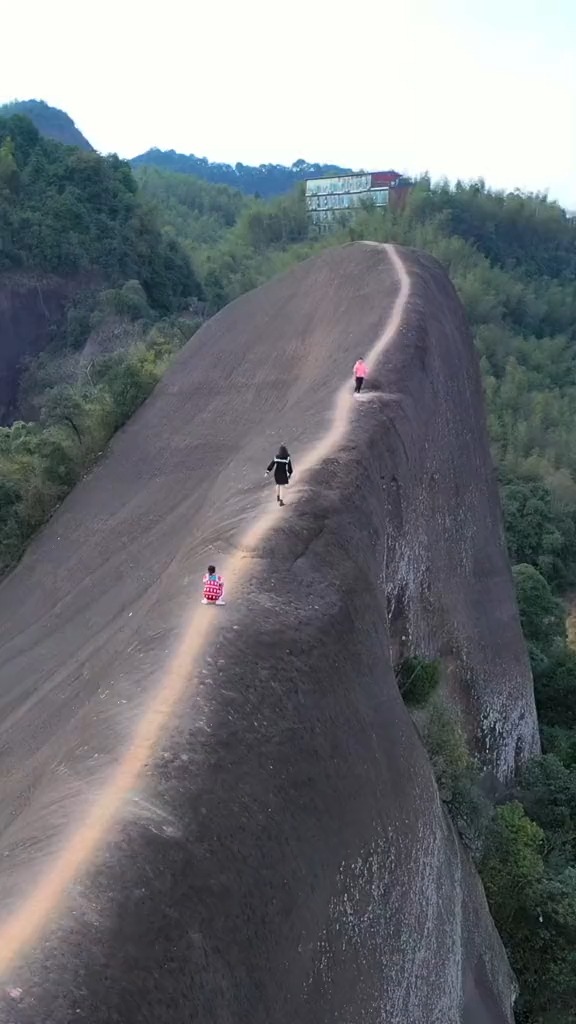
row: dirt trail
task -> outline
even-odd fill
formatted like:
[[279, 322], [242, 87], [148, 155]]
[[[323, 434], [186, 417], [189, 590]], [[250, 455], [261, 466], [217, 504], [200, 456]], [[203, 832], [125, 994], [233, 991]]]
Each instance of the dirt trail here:
[[[157, 687], [142, 711], [127, 748], [90, 809], [48, 868], [43, 871], [23, 902], [0, 926], [0, 972], [4, 976], [37, 938], [49, 919], [58, 909], [74, 879], [87, 867], [96, 852], [106, 840], [127, 799], [137, 785], [143, 769], [154, 755], [163, 734], [170, 725], [178, 702], [186, 690], [191, 686], [200, 658], [216, 629], [226, 629], [225, 613], [215, 613], [202, 607], [195, 607], [186, 624], [174, 654], [165, 669]], [[362, 406], [372, 399], [369, 392], [358, 401], [352, 397], [348, 379], [338, 390], [334, 404], [329, 429], [299, 455], [296, 466], [297, 484], [290, 487], [291, 499], [305, 500], [307, 476], [337, 451], [344, 439], [353, 414], [362, 415]], [[246, 531], [235, 551], [227, 557], [222, 567], [227, 584], [227, 598], [238, 599], [241, 593], [243, 566], [266, 537], [290, 510], [281, 511], [273, 506], [270, 511], [259, 514], [254, 525]], [[370, 367], [374, 367], [386, 347], [400, 328], [410, 289], [410, 281], [401, 259], [393, 246], [385, 246], [399, 282], [399, 288], [384, 330], [364, 354]]]

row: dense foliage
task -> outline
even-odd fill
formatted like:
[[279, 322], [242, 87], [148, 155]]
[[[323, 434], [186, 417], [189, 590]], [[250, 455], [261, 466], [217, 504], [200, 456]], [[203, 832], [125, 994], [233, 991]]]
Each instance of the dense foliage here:
[[[43, 138], [28, 118], [18, 115], [0, 119], [0, 271], [49, 271], [64, 276], [87, 272], [82, 279], [91, 282], [91, 291], [79, 292], [61, 324], [55, 324], [53, 343], [23, 377], [21, 404], [32, 422], [22, 422], [0, 429], [0, 575], [21, 555], [30, 537], [84, 472], [112, 435], [147, 396], [178, 347], [193, 332], [194, 323], [177, 321], [178, 312], [202, 296], [201, 287], [182, 245], [162, 230], [150, 205], [139, 195], [130, 167], [115, 157], [104, 157]], [[100, 336], [110, 322], [110, 352], [99, 351], [96, 340], [94, 357], [87, 361], [81, 352], [92, 336]]]
[[576, 653], [567, 646], [563, 607], [541, 574], [531, 565], [518, 565], [514, 571], [522, 626], [527, 637], [534, 672], [536, 700], [543, 735], [543, 756], [532, 760], [522, 771], [509, 792], [500, 795], [496, 806], [488, 797], [478, 768], [470, 755], [457, 713], [435, 697], [432, 689], [423, 700], [412, 701], [406, 682], [413, 679], [415, 667], [431, 678], [437, 677], [437, 666], [414, 657], [402, 662], [398, 675], [401, 692], [409, 705], [426, 709], [420, 724], [441, 797], [479, 868], [494, 919], [502, 937], [521, 987], [515, 1013], [518, 1024], [576, 1024]]
[[154, 148], [130, 160], [134, 168], [153, 167], [166, 171], [189, 175], [216, 184], [222, 184], [238, 189], [246, 195], [257, 195], [263, 198], [267, 198], [288, 192], [298, 183], [310, 177], [332, 174], [344, 174], [351, 173], [351, 169], [330, 165], [314, 163], [298, 160], [290, 166], [271, 164], [252, 166], [239, 163], [232, 165], [224, 163], [211, 162], [204, 158], [177, 153], [173, 150], [165, 151]]
[[518, 778], [512, 800], [497, 809], [487, 835], [480, 869], [492, 911], [521, 985], [516, 1017], [520, 1024], [574, 1024], [576, 1020], [576, 653], [567, 646], [563, 609], [541, 574], [530, 565], [518, 565], [514, 570], [522, 626], [529, 645], [534, 674], [536, 700], [543, 741], [543, 756], [530, 762]]
[[236, 223], [240, 215], [248, 206], [248, 201], [239, 190], [223, 185], [211, 185], [196, 177], [159, 171], [153, 167], [144, 167], [135, 173], [141, 194], [147, 201], [156, 203], [158, 216], [167, 234], [176, 238], [195, 255], [199, 246], [214, 247]]
[[152, 306], [164, 313], [180, 308], [190, 296], [200, 294], [200, 288], [187, 257], [177, 242], [162, 233], [152, 212], [138, 198], [136, 184], [129, 166], [115, 156], [103, 157], [42, 138], [28, 117], [0, 118], [0, 270], [30, 266], [60, 273], [97, 270], [111, 283], [118, 284], [131, 278], [140, 281]]

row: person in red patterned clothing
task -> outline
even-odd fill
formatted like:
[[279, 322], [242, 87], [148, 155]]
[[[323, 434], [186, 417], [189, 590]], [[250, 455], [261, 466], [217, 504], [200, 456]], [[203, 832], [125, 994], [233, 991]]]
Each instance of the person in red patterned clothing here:
[[224, 605], [225, 601], [223, 600], [224, 584], [222, 576], [217, 573], [215, 565], [209, 565], [207, 572], [203, 578], [203, 594], [202, 603], [207, 604]]

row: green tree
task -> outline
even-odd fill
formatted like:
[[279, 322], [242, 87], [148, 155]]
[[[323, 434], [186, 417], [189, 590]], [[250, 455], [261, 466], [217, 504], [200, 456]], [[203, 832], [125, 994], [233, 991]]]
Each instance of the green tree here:
[[576, 652], [565, 646], [561, 646], [553, 656], [540, 664], [535, 676], [535, 694], [539, 717], [542, 725], [576, 729]]
[[14, 145], [10, 137], [5, 137], [3, 142], [0, 145], [0, 188], [4, 188], [13, 193], [18, 191], [20, 176], [17, 164], [15, 158]]
[[561, 867], [569, 866], [572, 861], [576, 861], [576, 773], [564, 766], [558, 758], [553, 755], [546, 755], [530, 762], [522, 771], [519, 782], [519, 797], [526, 812], [544, 831], [546, 838], [546, 851], [549, 863], [551, 854], [562, 862]]
[[481, 865], [482, 876], [486, 892], [501, 932], [516, 935], [525, 928], [526, 899], [531, 900], [544, 876], [544, 864], [543, 855], [545, 844], [545, 836], [541, 828], [529, 819], [520, 802], [513, 802], [497, 809], [494, 816]]
[[65, 146], [41, 137], [28, 118], [16, 115], [0, 120], [0, 267], [26, 266], [63, 273], [92, 269], [101, 271], [108, 283], [116, 286], [128, 280], [140, 281], [151, 305], [164, 314], [184, 307], [191, 297], [201, 297], [201, 286], [187, 255], [178, 241], [163, 235], [154, 209], [140, 200], [130, 166], [115, 156], [103, 157], [96, 153]]
[[563, 608], [560, 601], [556, 599], [543, 576], [531, 565], [522, 564], [514, 567], [513, 571], [522, 629], [530, 650], [533, 664], [536, 670], [541, 670], [555, 651], [560, 650], [565, 643], [566, 633]]

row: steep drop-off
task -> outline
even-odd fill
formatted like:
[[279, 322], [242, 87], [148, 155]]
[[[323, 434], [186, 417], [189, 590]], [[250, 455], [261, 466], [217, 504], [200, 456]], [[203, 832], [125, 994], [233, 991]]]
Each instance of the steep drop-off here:
[[[412, 252], [357, 244], [325, 253], [231, 305], [197, 333], [150, 399], [115, 440], [106, 459], [66, 502], [0, 591], [0, 849], [1, 861], [0, 969], [9, 986], [0, 1022], [63, 1024], [67, 1021], [248, 1024], [511, 1024], [514, 984], [475, 873], [442, 807], [427, 756], [398, 692], [392, 665], [399, 648], [444, 659], [444, 697], [459, 709], [485, 766], [502, 778], [538, 746], [529, 664], [520, 631], [486, 436], [479, 375], [470, 334], [453, 288], [435, 261]], [[279, 440], [289, 443], [300, 480], [285, 509], [276, 509], [261, 474]], [[209, 558], [231, 573], [228, 608], [207, 610], [198, 604], [198, 577]], [[350, 396], [351, 365], [359, 355], [375, 358], [368, 392], [357, 401]]]

